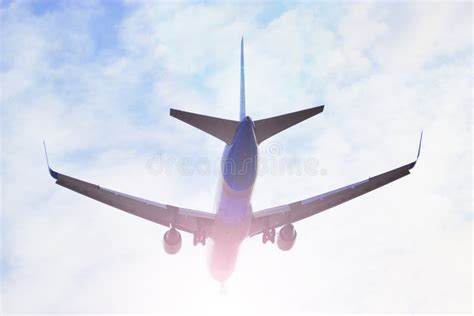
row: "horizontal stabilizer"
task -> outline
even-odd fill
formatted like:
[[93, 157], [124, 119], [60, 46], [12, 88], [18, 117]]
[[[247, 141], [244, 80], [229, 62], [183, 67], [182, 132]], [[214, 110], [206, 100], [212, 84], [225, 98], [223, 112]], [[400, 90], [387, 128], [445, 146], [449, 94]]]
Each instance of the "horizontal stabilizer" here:
[[240, 122], [236, 121], [230, 120], [213, 117], [208, 116], [174, 109], [170, 109], [170, 115], [207, 133], [223, 141], [228, 144], [232, 143], [235, 133]]
[[284, 130], [309, 118], [322, 112], [324, 108], [324, 105], [308, 109], [290, 113], [278, 116], [260, 120], [255, 121], [255, 132], [258, 145], [259, 144], [270, 137]]

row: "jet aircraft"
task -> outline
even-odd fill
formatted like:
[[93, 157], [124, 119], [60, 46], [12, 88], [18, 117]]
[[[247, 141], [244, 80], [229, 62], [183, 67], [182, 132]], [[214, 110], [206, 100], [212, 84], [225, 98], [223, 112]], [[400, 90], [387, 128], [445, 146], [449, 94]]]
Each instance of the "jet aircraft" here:
[[291, 203], [257, 211], [252, 210], [251, 198], [257, 174], [258, 146], [264, 141], [290, 127], [322, 112], [324, 105], [273, 117], [254, 121], [246, 113], [243, 38], [240, 47], [240, 120], [230, 120], [171, 109], [170, 115], [217, 138], [225, 143], [221, 164], [216, 207], [213, 213], [194, 210], [147, 200], [105, 188], [98, 185], [86, 182], [55, 171], [50, 167], [45, 145], [44, 148], [49, 172], [59, 185], [113, 207], [161, 225], [168, 228], [163, 237], [163, 247], [167, 254], [177, 254], [183, 245], [180, 231], [193, 234], [193, 245], [205, 245], [209, 238], [212, 242], [211, 258], [209, 266], [211, 275], [222, 284], [232, 275], [242, 240], [261, 234], [263, 243], [276, 243], [281, 250], [288, 251], [293, 247], [297, 236], [294, 223], [329, 209], [408, 175], [417, 162], [421, 150], [422, 133], [420, 139], [416, 160], [402, 166], [370, 178], [345, 186], [341, 188]]

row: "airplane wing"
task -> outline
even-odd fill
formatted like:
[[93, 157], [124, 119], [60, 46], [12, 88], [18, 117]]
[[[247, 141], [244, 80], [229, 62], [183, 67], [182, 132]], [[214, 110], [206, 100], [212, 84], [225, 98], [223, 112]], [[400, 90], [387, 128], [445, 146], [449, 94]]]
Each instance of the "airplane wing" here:
[[50, 175], [55, 179], [57, 184], [93, 199], [134, 215], [167, 227], [173, 226], [177, 229], [190, 233], [204, 233], [208, 236], [214, 220], [214, 214], [205, 212], [181, 208], [175, 206], [162, 204], [118, 192], [59, 173], [53, 170], [49, 165], [48, 157], [45, 149], [46, 158]]
[[276, 228], [283, 225], [293, 223], [324, 211], [374, 190], [403, 177], [409, 174], [411, 169], [415, 166], [419, 156], [421, 147], [422, 135], [421, 134], [417, 157], [415, 161], [400, 167], [356, 183], [319, 195], [303, 200], [292, 203], [263, 210], [254, 213], [249, 234], [251, 237], [270, 229]]

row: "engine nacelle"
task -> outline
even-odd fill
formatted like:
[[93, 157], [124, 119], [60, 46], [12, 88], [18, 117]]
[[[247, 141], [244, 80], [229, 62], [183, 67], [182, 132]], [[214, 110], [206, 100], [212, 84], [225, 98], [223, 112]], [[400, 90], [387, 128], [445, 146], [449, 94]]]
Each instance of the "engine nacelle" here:
[[290, 250], [293, 246], [295, 242], [297, 235], [296, 230], [295, 230], [293, 225], [292, 224], [288, 224], [288, 225], [283, 226], [280, 230], [277, 237], [277, 244], [280, 250], [285, 251], [286, 251]]
[[182, 241], [181, 234], [174, 228], [172, 228], [166, 232], [163, 237], [163, 245], [164, 249], [168, 254], [172, 255], [177, 253], [181, 249]]

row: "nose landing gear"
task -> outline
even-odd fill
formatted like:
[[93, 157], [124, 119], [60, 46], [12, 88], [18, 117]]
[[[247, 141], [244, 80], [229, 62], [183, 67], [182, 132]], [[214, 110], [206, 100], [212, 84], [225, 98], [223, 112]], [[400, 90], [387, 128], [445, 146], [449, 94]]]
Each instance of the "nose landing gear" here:
[[219, 294], [222, 296], [226, 295], [227, 293], [226, 286], [225, 288], [225, 284], [226, 283], [222, 282], [220, 288]]

